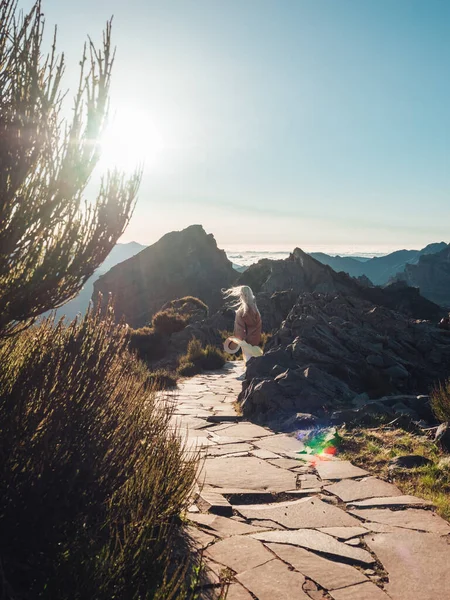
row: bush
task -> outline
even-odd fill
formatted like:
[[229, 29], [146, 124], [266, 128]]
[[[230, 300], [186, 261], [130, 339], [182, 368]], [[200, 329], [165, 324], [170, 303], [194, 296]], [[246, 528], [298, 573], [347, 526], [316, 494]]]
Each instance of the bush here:
[[156, 390], [163, 390], [172, 388], [176, 387], [177, 383], [177, 378], [176, 374], [163, 369], [160, 369], [156, 371], [149, 374], [149, 381], [151, 386]]
[[184, 454], [182, 443], [170, 426], [171, 408], [150, 391], [138, 359], [126, 351], [128, 341], [124, 327], [117, 327], [111, 314], [103, 321], [98, 314], [89, 313], [84, 319], [66, 326], [47, 321], [0, 343], [0, 468], [0, 557], [1, 565], [0, 592], [4, 598], [95, 599], [127, 598], [138, 599], [185, 597], [178, 588], [183, 584], [183, 555], [179, 514], [185, 510], [195, 480], [196, 460]]
[[192, 362], [182, 360], [184, 361], [180, 361], [180, 365], [178, 369], [178, 374], [181, 376], [190, 377], [198, 374], [202, 372], [201, 365], [198, 363], [196, 364]]
[[149, 327], [144, 327], [139, 329], [129, 329], [128, 335], [129, 341], [129, 349], [136, 352], [137, 356], [142, 360], [147, 361], [158, 360], [164, 357], [166, 353], [166, 343], [162, 334]]
[[216, 347], [209, 345], [203, 348], [200, 341], [194, 338], [189, 342], [186, 354], [180, 358], [178, 372], [179, 375], [184, 376], [192, 376], [202, 372], [204, 370], [215, 370], [219, 369], [224, 365], [226, 361], [224, 353]]
[[204, 370], [217, 370], [221, 368], [225, 364], [226, 360], [223, 352], [214, 346], [208, 345], [205, 349], [201, 360], [201, 364]]
[[188, 318], [177, 313], [172, 309], [168, 309], [154, 314], [152, 321], [153, 328], [158, 332], [165, 335], [169, 335], [183, 330], [188, 323]]
[[432, 391], [430, 399], [432, 409], [438, 419], [442, 422], [446, 422], [450, 421], [450, 378], [445, 383], [438, 386]]
[[208, 306], [202, 301], [198, 298], [191, 296], [185, 296], [185, 297], [178, 299], [172, 301], [165, 306], [175, 308], [179, 306], [183, 306], [187, 304], [191, 304], [204, 311], [208, 312]]

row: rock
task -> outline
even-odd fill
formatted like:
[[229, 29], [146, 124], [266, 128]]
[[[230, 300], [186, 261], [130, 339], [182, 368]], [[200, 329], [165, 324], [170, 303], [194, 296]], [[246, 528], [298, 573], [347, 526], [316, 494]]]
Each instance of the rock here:
[[310, 600], [306, 593], [302, 591], [302, 587], [305, 581], [305, 577], [301, 573], [290, 570], [282, 561], [274, 559], [263, 565], [239, 574], [236, 579], [257, 598], [260, 600], [272, 600], [275, 598], [282, 598], [285, 600]]
[[[394, 533], [371, 535], [366, 536], [365, 540], [369, 547], [374, 552], [389, 574], [389, 580], [385, 587], [388, 597], [398, 600], [425, 600], [445, 598], [450, 586], [450, 571], [448, 567], [450, 560], [450, 546], [446, 537], [430, 533], [414, 532], [406, 530], [400, 530]], [[357, 596], [358, 600], [366, 596]]]
[[103, 302], [107, 302], [110, 294], [114, 297], [116, 319], [124, 317], [126, 322], [135, 329], [149, 323], [153, 314], [169, 301], [186, 296], [198, 297], [208, 305], [211, 313], [217, 310], [223, 303], [221, 289], [232, 285], [237, 275], [223, 250], [219, 250], [212, 235], [207, 235], [201, 225], [194, 225], [179, 232], [173, 232], [165, 235], [157, 242], [125, 261], [115, 266], [95, 282], [93, 299], [96, 303], [99, 291], [103, 296]]
[[335, 538], [313, 529], [296, 529], [298, 530], [273, 531], [251, 534], [251, 537], [266, 542], [271, 542], [284, 544], [288, 544], [301, 547], [321, 553], [362, 564], [370, 565], [375, 562], [372, 556], [366, 551], [362, 549], [349, 546], [342, 542], [337, 541]]
[[391, 378], [395, 380], [400, 379], [405, 379], [409, 377], [409, 373], [405, 367], [403, 365], [397, 364], [386, 369], [385, 371], [387, 375]]
[[378, 355], [372, 355], [374, 354], [367, 356], [366, 361], [369, 365], [372, 365], [381, 368], [384, 366], [384, 361], [382, 356]]
[[365, 392], [361, 394], [359, 394], [354, 398], [352, 403], [358, 408], [359, 408], [370, 402], [370, 398], [368, 394]]
[[404, 404], [402, 403], [396, 403], [392, 408], [396, 415], [404, 415], [408, 417], [412, 420], [414, 421], [418, 421], [419, 420], [419, 416], [415, 411]]
[[258, 525], [258, 520], [270, 520], [279, 524], [288, 529], [323, 528], [326, 527], [344, 527], [346, 526], [355, 527], [359, 525], [359, 521], [339, 508], [325, 503], [317, 498], [308, 498], [288, 502], [252, 505], [234, 505], [234, 509], [238, 511], [244, 517], [251, 520], [254, 525]]
[[424, 466], [428, 464], [432, 464], [431, 460], [423, 456], [419, 455], [406, 455], [392, 458], [388, 464], [390, 470], [401, 469], [410, 469], [419, 467]]
[[[273, 336], [270, 350], [265, 357], [252, 359], [248, 366], [245, 384], [240, 399], [244, 415], [261, 422], [273, 422], [297, 412], [308, 412], [321, 417], [323, 410], [332, 411], [337, 405], [344, 406], [354, 402], [357, 407], [364, 408], [364, 412], [333, 415], [336, 422], [344, 422], [349, 418], [370, 420], [371, 414], [388, 418], [393, 414], [385, 408], [402, 402], [404, 404], [398, 417], [406, 428], [413, 428], [412, 421], [433, 419], [428, 401], [418, 399], [418, 394], [429, 389], [439, 380], [443, 380], [449, 375], [447, 366], [450, 362], [450, 336], [445, 336], [432, 324], [420, 321], [412, 321], [400, 313], [396, 313], [382, 306], [377, 306], [347, 292], [330, 294], [309, 293], [301, 294], [280, 328]], [[383, 359], [383, 368], [368, 364], [364, 357], [379, 354]], [[438, 364], [429, 360], [430, 349], [437, 346], [442, 354], [442, 361]], [[379, 398], [379, 403], [368, 408], [367, 397], [360, 394], [366, 394], [371, 399]]]
[[366, 581], [368, 580], [362, 573], [352, 566], [345, 564], [319, 556], [302, 548], [297, 547], [284, 544], [272, 543], [267, 545], [280, 559], [289, 564], [303, 574], [327, 590], [331, 590], [345, 587]]
[[238, 573], [243, 572], [265, 563], [272, 559], [272, 554], [266, 549], [262, 543], [249, 536], [233, 536], [217, 542], [210, 546], [205, 552], [206, 557], [227, 567], [232, 569]]
[[281, 430], [281, 431], [290, 432], [307, 429], [313, 427], [317, 423], [319, 419], [315, 415], [308, 413], [296, 413], [285, 419], [282, 419], [277, 422], [279, 427], [275, 428]]
[[374, 477], [369, 477], [361, 481], [356, 481], [349, 479], [340, 481], [330, 486], [323, 488], [327, 491], [339, 497], [342, 501], [346, 502], [382, 496], [400, 496], [401, 492], [397, 487], [391, 484]]
[[394, 511], [389, 509], [371, 509], [353, 510], [349, 512], [361, 519], [365, 520], [364, 527], [371, 528], [376, 523], [409, 529], [434, 533], [444, 536], [450, 534], [450, 524], [442, 518], [432, 511], [414, 508], [409, 508], [398, 511]]
[[450, 422], [442, 423], [438, 428], [435, 434], [435, 440], [442, 448], [445, 452], [450, 452]]

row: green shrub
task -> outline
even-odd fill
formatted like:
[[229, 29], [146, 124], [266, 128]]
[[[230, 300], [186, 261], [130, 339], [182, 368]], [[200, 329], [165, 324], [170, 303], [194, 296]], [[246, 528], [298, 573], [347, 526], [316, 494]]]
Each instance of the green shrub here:
[[216, 370], [220, 369], [224, 365], [226, 361], [224, 353], [219, 349], [214, 346], [209, 345], [203, 350], [203, 355], [201, 360], [201, 364], [204, 370]]
[[437, 418], [442, 422], [446, 422], [450, 421], [450, 378], [445, 383], [438, 386], [432, 391], [430, 398], [431, 405], [434, 412]]
[[199, 374], [202, 370], [201, 366], [198, 362], [197, 364], [187, 361], [181, 361], [178, 369], [178, 373], [180, 376], [189, 377]]
[[158, 360], [164, 357], [166, 353], [166, 343], [162, 334], [149, 327], [143, 327], [139, 329], [129, 329], [128, 338], [129, 336], [129, 349], [136, 352], [137, 356], [142, 360], [147, 361]]
[[201, 343], [198, 339], [194, 338], [188, 343], [186, 356], [187, 360], [191, 362], [196, 363], [200, 362], [203, 356], [203, 348]]
[[1, 595], [6, 599], [39, 598], [70, 600], [125, 598], [132, 599], [185, 598], [179, 588], [184, 584], [184, 555], [179, 516], [186, 508], [195, 479], [197, 461], [184, 454], [182, 443], [170, 426], [171, 408], [149, 389], [139, 360], [127, 351], [128, 340], [124, 327], [117, 327], [111, 314], [104, 320], [97, 314], [90, 313], [80, 321], [66, 326], [48, 321], [1, 342], [0, 347], [0, 526]]
[[185, 296], [185, 297], [171, 301], [168, 306], [174, 308], [177, 306], [183, 306], [186, 304], [192, 304], [203, 310], [207, 312], [209, 307], [202, 301], [198, 298], [191, 296]]
[[178, 374], [181, 376], [192, 376], [200, 373], [204, 370], [215, 370], [219, 369], [224, 365], [226, 361], [224, 353], [219, 349], [214, 346], [210, 345], [203, 349], [201, 342], [195, 338], [189, 342], [186, 354], [180, 358], [179, 363]]
[[165, 335], [169, 335], [183, 330], [188, 323], [188, 318], [177, 313], [172, 309], [168, 309], [154, 314], [152, 321], [153, 328], [158, 332]]

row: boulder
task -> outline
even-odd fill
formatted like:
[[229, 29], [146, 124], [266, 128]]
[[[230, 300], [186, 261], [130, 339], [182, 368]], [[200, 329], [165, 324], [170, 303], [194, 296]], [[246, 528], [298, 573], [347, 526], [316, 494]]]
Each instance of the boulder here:
[[450, 452], [450, 422], [440, 424], [436, 431], [435, 436], [435, 442], [439, 444], [445, 452]]
[[431, 460], [423, 456], [419, 455], [407, 455], [403, 456], [395, 457], [388, 462], [390, 470], [403, 469], [411, 469], [427, 465], [432, 464]]

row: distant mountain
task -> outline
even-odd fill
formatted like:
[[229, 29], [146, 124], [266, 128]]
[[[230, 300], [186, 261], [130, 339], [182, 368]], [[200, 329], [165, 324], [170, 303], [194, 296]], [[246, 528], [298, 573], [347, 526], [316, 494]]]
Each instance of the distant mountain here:
[[450, 308], [450, 244], [437, 253], [422, 255], [416, 263], [406, 265], [404, 272], [398, 275], [397, 279], [405, 282], [409, 285], [419, 288], [422, 295], [430, 300], [443, 307]]
[[348, 257], [332, 256], [322, 253], [311, 253], [311, 256], [323, 264], [329, 265], [336, 271], [342, 271], [354, 277], [358, 277], [364, 275], [370, 279], [375, 285], [383, 285], [400, 273], [404, 271], [407, 264], [417, 264], [422, 256], [438, 253], [448, 246], [445, 242], [433, 243], [420, 250], [399, 250], [382, 257], [375, 257], [369, 260], [363, 261], [358, 257]]
[[94, 299], [100, 291], [106, 300], [111, 292], [115, 300], [115, 311], [118, 318], [124, 317], [127, 323], [133, 327], [141, 327], [149, 323], [152, 317], [166, 302], [186, 296], [195, 296], [205, 302], [213, 313], [224, 303], [221, 290], [233, 284], [238, 274], [233, 268], [224, 251], [219, 249], [213, 236], [207, 234], [201, 225], [193, 225], [181, 231], [177, 231], [166, 234], [156, 243], [146, 248], [137, 255], [115, 266], [97, 280], [94, 285]]
[[119, 243], [115, 246], [102, 264], [87, 281], [79, 294], [72, 300], [67, 303], [56, 311], [57, 319], [64, 316], [71, 321], [79, 314], [84, 314], [88, 308], [94, 289], [94, 282], [102, 275], [110, 270], [114, 266], [126, 260], [142, 251], [147, 247], [136, 242], [131, 242], [124, 244]]
[[343, 272], [337, 272], [331, 267], [320, 262], [297, 247], [287, 259], [277, 260], [263, 259], [251, 266], [239, 276], [237, 283], [241, 285], [249, 285], [256, 294], [263, 292], [271, 294], [283, 290], [293, 290], [296, 294], [315, 293], [343, 294], [349, 297], [354, 296], [394, 310], [400, 311], [414, 318], [436, 320], [440, 317], [442, 311], [435, 303], [421, 296], [418, 290], [408, 286], [402, 281], [383, 288], [379, 287], [369, 287], [365, 281], [361, 282]]

